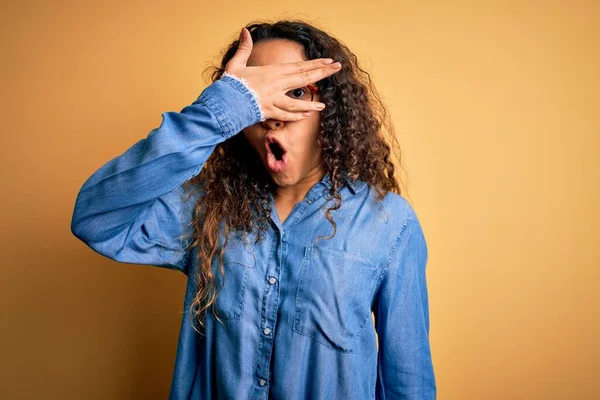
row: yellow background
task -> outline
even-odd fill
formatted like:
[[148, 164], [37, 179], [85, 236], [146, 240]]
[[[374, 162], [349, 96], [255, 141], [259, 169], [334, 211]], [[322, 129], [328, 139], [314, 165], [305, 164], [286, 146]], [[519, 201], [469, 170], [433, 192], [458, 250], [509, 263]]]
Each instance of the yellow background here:
[[428, 277], [431, 313], [431, 341], [439, 399], [598, 399], [599, 362], [600, 200], [600, 1], [399, 1], [350, 3], [346, 1], [108, 1], [27, 1], [2, 4], [0, 83], [2, 218], [0, 297], [0, 399], [144, 399], [167, 398], [180, 326], [185, 275], [153, 267], [119, 264], [95, 253], [70, 234], [70, 220], [77, 191], [90, 174], [161, 124], [161, 112], [177, 111], [193, 101], [207, 84], [201, 72], [248, 21], [264, 18], [306, 18], [337, 36], [355, 52], [370, 71], [391, 112], [403, 150], [409, 198], [421, 220], [429, 246]]

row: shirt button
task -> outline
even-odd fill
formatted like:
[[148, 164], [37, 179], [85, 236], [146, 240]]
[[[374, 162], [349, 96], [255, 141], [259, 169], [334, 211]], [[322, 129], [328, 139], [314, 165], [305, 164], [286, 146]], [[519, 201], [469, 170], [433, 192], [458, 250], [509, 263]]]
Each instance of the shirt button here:
[[269, 335], [270, 331], [270, 330], [269, 328], [265, 328], [263, 331], [265, 335]]
[[270, 277], [269, 279], [269, 283], [271, 284], [275, 284], [276, 282], [276, 278], [274, 277]]
[[264, 386], [266, 384], [266, 380], [264, 379], [260, 379], [260, 380], [259, 382], [260, 386]]
[[305, 201], [310, 204], [311, 202], [312, 204], [312, 198], [311, 200], [310, 198]]

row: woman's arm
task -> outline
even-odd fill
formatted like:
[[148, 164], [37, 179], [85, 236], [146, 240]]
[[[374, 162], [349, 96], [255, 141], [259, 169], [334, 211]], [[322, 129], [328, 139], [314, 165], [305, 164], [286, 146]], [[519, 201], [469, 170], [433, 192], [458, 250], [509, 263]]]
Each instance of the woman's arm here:
[[426, 280], [427, 246], [419, 220], [412, 209], [391, 251], [383, 279], [378, 289], [374, 309], [376, 330], [378, 334], [378, 375], [376, 391], [376, 399], [398, 399], [427, 400], [436, 398], [436, 386], [429, 342], [429, 318], [428, 295]]
[[182, 200], [183, 191], [182, 184], [198, 174], [216, 146], [248, 126], [260, 121], [263, 117], [257, 100], [245, 84], [233, 77], [223, 76], [204, 90], [195, 102], [179, 111], [162, 113], [162, 123], [121, 155], [107, 162], [89, 177], [78, 192], [71, 223], [72, 233], [96, 252], [119, 262], [139, 264], [147, 264], [177, 269], [186, 273], [187, 254], [182, 235], [188, 231], [194, 205], [201, 196], [192, 197], [186, 205]]

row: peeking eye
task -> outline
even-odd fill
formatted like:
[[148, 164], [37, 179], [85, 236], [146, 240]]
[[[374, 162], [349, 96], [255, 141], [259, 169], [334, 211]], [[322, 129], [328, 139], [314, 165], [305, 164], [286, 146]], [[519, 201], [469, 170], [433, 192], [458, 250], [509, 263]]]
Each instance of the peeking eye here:
[[295, 99], [306, 100], [310, 100], [311, 96], [311, 92], [310, 92], [309, 88], [306, 87], [302, 88], [298, 88], [291, 90], [285, 94]]

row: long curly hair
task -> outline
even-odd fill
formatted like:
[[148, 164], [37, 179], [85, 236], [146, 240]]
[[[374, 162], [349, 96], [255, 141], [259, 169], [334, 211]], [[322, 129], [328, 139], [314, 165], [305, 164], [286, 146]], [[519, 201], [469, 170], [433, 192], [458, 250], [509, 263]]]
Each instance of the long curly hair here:
[[[334, 199], [333, 204], [326, 211], [326, 217], [333, 226], [333, 237], [336, 232], [336, 224], [330, 212], [340, 208], [342, 201], [339, 191], [346, 179], [366, 181], [376, 192], [376, 200], [380, 203], [387, 192], [401, 193], [399, 182], [394, 175], [395, 169], [393, 158], [400, 169], [400, 148], [386, 109], [372, 82], [369, 74], [359, 66], [357, 58], [345, 44], [319, 28], [300, 20], [283, 20], [272, 23], [263, 22], [251, 23], [246, 26], [251, 34], [253, 43], [271, 39], [287, 39], [303, 45], [307, 59], [328, 58], [341, 62], [342, 70], [316, 83], [325, 104], [317, 142], [322, 151], [322, 167], [331, 180], [331, 189], [325, 194], [327, 201]], [[198, 249], [197, 291], [190, 307], [190, 315], [203, 329], [206, 312], [215, 301], [219, 291], [211, 268], [214, 257], [218, 254], [220, 274], [224, 276], [223, 256], [231, 231], [242, 233], [245, 241], [249, 232], [256, 233], [255, 243], [259, 242], [268, 228], [271, 212], [269, 194], [274, 194], [276, 187], [259, 158], [243, 134], [238, 134], [217, 145], [198, 175], [183, 184], [186, 192], [201, 191], [202, 195], [194, 206], [192, 219], [193, 237], [188, 246]], [[213, 83], [221, 77], [227, 64], [237, 51], [239, 40], [235, 40], [225, 50], [219, 65], [212, 65], [207, 68]], [[221, 233], [225, 239], [221, 247], [219, 237]], [[213, 315], [221, 322], [213, 307]]]

